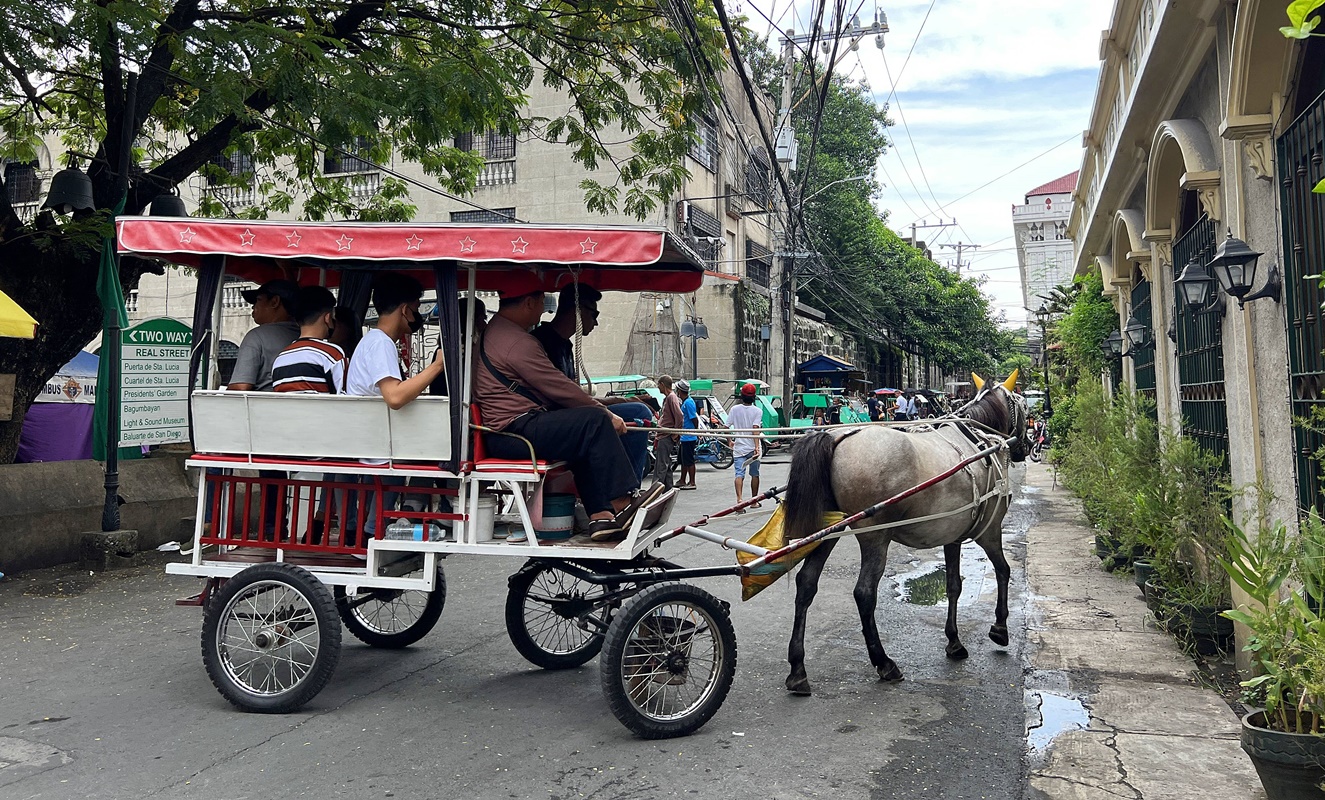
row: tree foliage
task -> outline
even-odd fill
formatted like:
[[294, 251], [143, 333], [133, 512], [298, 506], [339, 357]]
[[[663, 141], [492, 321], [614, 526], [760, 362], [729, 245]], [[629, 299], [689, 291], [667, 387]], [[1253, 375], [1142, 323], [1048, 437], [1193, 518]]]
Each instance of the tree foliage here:
[[[96, 335], [99, 318], [94, 291], [97, 241], [118, 198], [115, 172], [126, 122], [134, 157], [125, 213], [138, 215], [154, 197], [198, 174], [214, 185], [257, 185], [260, 197], [247, 214], [283, 213], [305, 218], [406, 219], [414, 213], [403, 184], [390, 178], [374, 198], [357, 199], [346, 184], [321, 175], [324, 156], [346, 152], [382, 162], [391, 154], [416, 163], [444, 189], [462, 194], [474, 188], [483, 157], [454, 146], [457, 135], [486, 131], [533, 136], [565, 143], [575, 159], [595, 173], [584, 185], [588, 207], [643, 216], [681, 187], [695, 120], [714, 79], [698, 65], [721, 62], [722, 39], [708, 11], [688, 7], [684, 38], [667, 16], [680, 6], [647, 0], [584, 0], [571, 4], [540, 0], [510, 3], [464, 0], [443, 5], [406, 0], [310, 0], [287, 4], [232, 0], [33, 0], [8, 4], [0, 21], [0, 156], [25, 162], [35, 157], [44, 138], [58, 136], [92, 178], [97, 213], [69, 220], [43, 215], [26, 225], [0, 190], [0, 286], [42, 323], [36, 342], [0, 342], [0, 372], [16, 372], [18, 420], [47, 377]], [[564, 108], [530, 109], [527, 95], [537, 82], [567, 95]], [[12, 460], [19, 425], [0, 423], [0, 462]], [[131, 289], [148, 263], [125, 259], [120, 280]], [[125, 102], [129, 71], [140, 73], [135, 102]], [[201, 212], [213, 215], [228, 211], [218, 200], [206, 200]], [[225, 169], [223, 158], [246, 169]]]

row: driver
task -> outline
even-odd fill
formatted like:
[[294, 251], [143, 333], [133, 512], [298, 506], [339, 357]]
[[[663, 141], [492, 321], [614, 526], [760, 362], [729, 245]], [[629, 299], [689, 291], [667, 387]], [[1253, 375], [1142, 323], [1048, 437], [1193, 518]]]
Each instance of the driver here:
[[[480, 363], [475, 366], [475, 400], [483, 411], [484, 426], [528, 440], [540, 458], [568, 461], [590, 522], [590, 534], [594, 541], [611, 541], [624, 538], [638, 508], [661, 493], [662, 484], [654, 484], [647, 493], [639, 493], [639, 483], [621, 438], [627, 431], [626, 424], [553, 365], [538, 340], [529, 333], [543, 313], [544, 291], [537, 275], [521, 272], [506, 282], [497, 313], [490, 321], [480, 346]], [[529, 446], [514, 436], [486, 435], [485, 444], [493, 457], [517, 460], [529, 459]]]

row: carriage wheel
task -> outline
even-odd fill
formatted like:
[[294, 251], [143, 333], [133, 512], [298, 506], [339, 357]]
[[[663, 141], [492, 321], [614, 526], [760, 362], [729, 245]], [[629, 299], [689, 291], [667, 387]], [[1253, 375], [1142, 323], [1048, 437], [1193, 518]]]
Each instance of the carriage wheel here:
[[642, 591], [614, 618], [606, 634], [601, 665], [601, 682], [612, 712], [627, 728], [646, 740], [688, 735], [702, 727], [720, 708], [733, 682], [737, 652], [735, 634], [726, 605], [698, 587], [677, 583], [652, 585]]
[[343, 587], [337, 585], [335, 592], [337, 608], [344, 626], [353, 636], [369, 646], [387, 649], [400, 649], [415, 643], [428, 634], [440, 618], [446, 600], [446, 582], [443, 570], [439, 563], [436, 573], [435, 589], [431, 592], [416, 590], [384, 589], [364, 589], [353, 595], [348, 595]]
[[324, 687], [338, 663], [341, 645], [341, 628], [332, 595], [325, 585], [307, 570], [284, 562], [251, 566], [225, 582], [205, 608], [202, 636], [203, 661], [211, 681], [226, 699], [243, 710], [270, 713], [287, 713], [299, 709]]
[[602, 586], [589, 583], [547, 564], [530, 564], [511, 577], [505, 611], [507, 629], [512, 643], [520, 654], [533, 664], [546, 669], [566, 669], [581, 666], [598, 654], [603, 645], [603, 635], [597, 626], [580, 627], [580, 619], [591, 616], [605, 623], [610, 619], [612, 608], [602, 606], [601, 599], [608, 589]]

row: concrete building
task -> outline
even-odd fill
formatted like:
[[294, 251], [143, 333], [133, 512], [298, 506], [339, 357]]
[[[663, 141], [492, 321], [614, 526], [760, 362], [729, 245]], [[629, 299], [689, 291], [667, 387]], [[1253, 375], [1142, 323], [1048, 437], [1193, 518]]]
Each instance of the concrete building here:
[[[1317, 233], [1325, 222], [1325, 206], [1312, 198], [1311, 187], [1325, 175], [1319, 154], [1325, 149], [1325, 46], [1317, 37], [1302, 42], [1287, 40], [1277, 31], [1284, 18], [1283, 2], [1202, 0], [1182, 4], [1160, 0], [1118, 0], [1100, 45], [1102, 67], [1068, 233], [1076, 243], [1076, 271], [1099, 268], [1123, 329], [1132, 318], [1145, 329], [1144, 343], [1123, 359], [1124, 383], [1154, 398], [1161, 422], [1225, 458], [1233, 486], [1244, 489], [1259, 482], [1268, 490], [1266, 516], [1293, 524], [1301, 510], [1322, 507], [1319, 467], [1309, 456], [1321, 443], [1292, 424], [1325, 399], [1325, 323], [1319, 311], [1323, 293], [1313, 276], [1325, 258], [1325, 242]], [[1264, 254], [1252, 292], [1262, 290], [1271, 264], [1283, 270], [1282, 290], [1242, 305], [1215, 287], [1210, 302], [1190, 308], [1174, 284], [1188, 264], [1208, 265], [1218, 244], [1230, 233]], [[1235, 501], [1234, 513], [1245, 519], [1256, 515], [1255, 498], [1246, 493]]]
[[[1012, 214], [1024, 308], [1034, 311], [1042, 305], [1051, 288], [1071, 281], [1075, 265], [1072, 241], [1067, 230], [1072, 210], [1072, 196], [1077, 184], [1078, 172], [1073, 172], [1026, 192], [1024, 205], [1013, 205]], [[1034, 336], [1038, 340], [1038, 328], [1034, 328]]]

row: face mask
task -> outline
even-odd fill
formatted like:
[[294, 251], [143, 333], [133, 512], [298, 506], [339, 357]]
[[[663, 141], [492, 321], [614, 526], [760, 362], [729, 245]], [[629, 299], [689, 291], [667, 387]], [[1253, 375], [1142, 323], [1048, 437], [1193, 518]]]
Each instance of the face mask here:
[[409, 328], [412, 333], [417, 333], [423, 329], [424, 325], [424, 320], [417, 311], [412, 311], [413, 317], [409, 322]]

